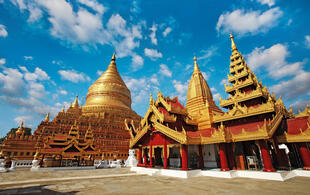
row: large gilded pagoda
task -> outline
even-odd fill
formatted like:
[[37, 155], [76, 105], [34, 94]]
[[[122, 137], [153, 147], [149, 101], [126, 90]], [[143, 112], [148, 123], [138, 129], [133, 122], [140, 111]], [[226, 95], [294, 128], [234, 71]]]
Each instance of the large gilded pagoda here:
[[49, 113], [39, 125], [31, 136], [24, 136], [22, 124], [15, 134], [9, 134], [0, 147], [1, 155], [14, 160], [31, 160], [35, 157], [43, 162], [43, 166], [56, 166], [89, 165], [96, 159], [111, 159], [109, 160], [119, 159], [123, 160], [127, 159], [129, 146], [129, 133], [125, 130], [124, 121], [126, 118], [132, 120], [135, 125], [142, 118], [131, 109], [131, 94], [118, 72], [115, 60], [115, 54], [113, 54], [112, 59], [107, 69], [89, 88], [84, 106], [79, 105], [77, 95], [74, 101], [67, 110], [64, 107], [51, 122]]
[[130, 134], [130, 148], [134, 148], [139, 150], [138, 158], [139, 162], [138, 166], [147, 167], [180, 168], [184, 170], [199, 168], [219, 168], [223, 171], [234, 169], [261, 169], [267, 172], [272, 172], [278, 169], [302, 168], [306, 170], [310, 170], [310, 113], [309, 106], [296, 116], [291, 109], [287, 110], [283, 103], [281, 97], [277, 98], [272, 94], [268, 90], [251, 70], [237, 48], [232, 35], [230, 35], [231, 40], [232, 52], [230, 59], [229, 74], [227, 75], [230, 85], [225, 85], [225, 90], [229, 97], [225, 99], [220, 98], [220, 106], [228, 111], [224, 112], [217, 107], [213, 100], [211, 91], [198, 66], [196, 57], [194, 60], [194, 70], [188, 87], [186, 107], [179, 103], [178, 98], [165, 97], [159, 92], [156, 102], [151, 95], [149, 109], [138, 126], [133, 125], [133, 121], [126, 120], [126, 127]]

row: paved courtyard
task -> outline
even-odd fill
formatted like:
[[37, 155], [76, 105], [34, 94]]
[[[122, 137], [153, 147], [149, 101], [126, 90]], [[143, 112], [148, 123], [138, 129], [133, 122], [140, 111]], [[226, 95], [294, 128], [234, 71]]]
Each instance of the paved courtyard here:
[[[108, 169], [86, 170], [46, 171], [30, 172], [29, 169], [18, 169], [14, 172], [4, 173], [0, 173], [0, 194], [162, 194], [174, 194], [179, 195], [188, 194], [192, 194], [196, 195], [201, 194], [252, 194], [282, 194], [310, 194], [310, 178], [296, 177], [283, 182], [239, 178], [229, 179], [206, 177], [198, 177], [185, 179], [157, 176], [135, 175], [127, 175], [132, 174], [127, 167], [118, 169]], [[49, 179], [54, 181], [45, 181], [26, 185], [17, 183], [20, 181], [35, 180], [37, 179]], [[65, 177], [80, 178], [67, 181], [55, 181]], [[2, 186], [3, 182], [14, 183], [9, 186]], [[101, 179], [100, 176], [108, 176]], [[98, 176], [99, 178], [89, 178]]]

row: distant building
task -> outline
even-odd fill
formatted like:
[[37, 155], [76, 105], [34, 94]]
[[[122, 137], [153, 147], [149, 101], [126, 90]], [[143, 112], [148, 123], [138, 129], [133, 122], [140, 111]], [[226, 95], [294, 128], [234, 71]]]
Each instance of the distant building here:
[[282, 101], [281, 97], [277, 99], [268, 90], [251, 70], [237, 49], [232, 34], [231, 37], [232, 51], [228, 80], [231, 85], [225, 85], [225, 91], [229, 94], [229, 98], [225, 100], [220, 98], [220, 106], [228, 110], [224, 112], [215, 105], [211, 91], [198, 66], [196, 57], [194, 60], [194, 71], [188, 86], [186, 107], [180, 104], [177, 98], [164, 97], [159, 91], [156, 102], [151, 95], [148, 111], [140, 123], [140, 126], [136, 126], [127, 119], [126, 127], [131, 133], [130, 148], [139, 149], [138, 158], [139, 162], [138, 166], [146, 167], [179, 168], [186, 171], [190, 168], [219, 168], [223, 171], [234, 169], [262, 169], [268, 172], [272, 172], [278, 169], [302, 168], [308, 170], [310, 169], [310, 155], [309, 150], [310, 144], [310, 111], [308, 105], [303, 112], [295, 116], [291, 108], [287, 110]]

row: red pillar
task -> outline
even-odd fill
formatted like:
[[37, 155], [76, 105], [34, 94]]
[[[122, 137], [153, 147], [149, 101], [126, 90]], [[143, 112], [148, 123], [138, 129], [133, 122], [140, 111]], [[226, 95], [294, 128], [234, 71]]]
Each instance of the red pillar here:
[[310, 170], [310, 154], [308, 149], [305, 143], [298, 143], [299, 152], [300, 152], [303, 162], [304, 166], [303, 169], [308, 170]]
[[139, 150], [139, 164], [142, 164], [142, 147], [140, 147]]
[[167, 162], [168, 164], [167, 159], [167, 148], [166, 139], [164, 142], [164, 169], [167, 169]]
[[202, 145], [198, 145], [199, 155], [199, 169], [203, 169], [204, 165], [203, 155], [202, 150]]
[[144, 151], [144, 166], [147, 167], [147, 148], [145, 148]]
[[235, 170], [236, 170], [235, 158], [234, 156], [233, 147], [233, 143], [230, 143], [226, 146], [228, 146], [228, 152], [230, 164], [232, 169]]
[[263, 160], [264, 167], [263, 171], [268, 172], [275, 172], [275, 170], [272, 165], [271, 159], [269, 151], [267, 144], [265, 140], [260, 140], [259, 142], [261, 153]]
[[184, 144], [181, 145], [182, 149], [182, 170], [186, 171], [187, 170], [188, 170], [187, 160], [188, 162], [187, 153], [187, 145], [182, 145]]
[[226, 154], [226, 148], [225, 143], [220, 143], [219, 146], [220, 164], [221, 162], [221, 171], [229, 171], [230, 169], [228, 168], [228, 164]]

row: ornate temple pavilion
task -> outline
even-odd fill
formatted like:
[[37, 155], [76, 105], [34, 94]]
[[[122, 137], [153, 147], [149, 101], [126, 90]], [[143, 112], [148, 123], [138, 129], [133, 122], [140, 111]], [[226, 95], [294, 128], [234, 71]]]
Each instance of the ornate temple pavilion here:
[[211, 91], [198, 66], [196, 57], [194, 60], [194, 70], [187, 90], [187, 102], [185, 107], [175, 98], [165, 97], [159, 92], [155, 101], [151, 95], [148, 110], [138, 126], [131, 119], [126, 119], [126, 127], [130, 132], [130, 147], [139, 150], [138, 154], [139, 166], [146, 167], [180, 168], [184, 170], [199, 168], [219, 168], [223, 171], [234, 169], [262, 169], [267, 172], [272, 172], [278, 169], [302, 168], [306, 170], [310, 170], [310, 113], [309, 106], [296, 116], [291, 109], [287, 110], [282, 101], [281, 97], [277, 99], [262, 83], [250, 69], [243, 57], [237, 48], [232, 35], [230, 34], [232, 50], [228, 78], [229, 85], [225, 85], [225, 92], [230, 96], [226, 99], [220, 99], [220, 106], [226, 109], [226, 112], [222, 111], [214, 102]]
[[39, 125], [32, 135], [28, 136], [24, 135], [22, 124], [15, 134], [9, 134], [0, 147], [1, 155], [16, 160], [32, 160], [34, 157], [42, 160], [44, 166], [59, 166], [88, 165], [92, 164], [95, 159], [123, 159], [127, 159], [129, 146], [129, 133], [125, 128], [124, 123], [124, 119], [130, 119], [136, 126], [140, 120], [142, 118], [131, 109], [131, 94], [118, 72], [115, 60], [115, 55], [114, 53], [112, 59], [106, 71], [89, 88], [84, 106], [79, 105], [77, 96], [67, 110], [63, 109], [54, 119], [50, 121], [49, 113], [46, 117]]

